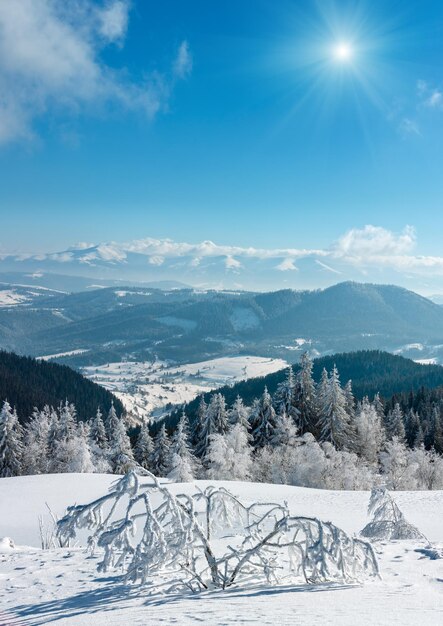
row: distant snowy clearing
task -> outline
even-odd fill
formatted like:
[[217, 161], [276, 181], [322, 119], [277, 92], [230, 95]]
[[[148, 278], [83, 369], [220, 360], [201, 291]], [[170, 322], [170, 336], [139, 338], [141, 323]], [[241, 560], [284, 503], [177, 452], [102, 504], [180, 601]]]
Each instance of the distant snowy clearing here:
[[[432, 556], [419, 541], [383, 542], [375, 545], [383, 580], [361, 586], [333, 584], [268, 587], [262, 586], [233, 588], [228, 591], [210, 591], [195, 595], [150, 595], [148, 588], [123, 584], [115, 573], [96, 574], [97, 558], [89, 558], [83, 549], [39, 550], [38, 515], [49, 521], [45, 502], [58, 515], [62, 515], [67, 504], [84, 503], [104, 494], [117, 477], [107, 475], [63, 474], [0, 479], [0, 538], [9, 536], [18, 548], [12, 550], [8, 541], [0, 545], [0, 579], [2, 602], [0, 623], [36, 625], [54, 623], [74, 626], [140, 624], [243, 624], [352, 625], [434, 625], [443, 622], [443, 591], [442, 560]], [[357, 533], [368, 521], [366, 510], [369, 494], [365, 492], [333, 492], [278, 485], [246, 483], [215, 483], [222, 485], [246, 501], [287, 501], [292, 514], [318, 517], [332, 522], [350, 533]], [[394, 497], [409, 521], [413, 523], [433, 542], [438, 554], [443, 546], [443, 492], [395, 492]], [[211, 483], [197, 481], [193, 484], [170, 484], [170, 491], [191, 493], [197, 485], [204, 487]], [[23, 545], [33, 546], [24, 550]]]
[[171, 407], [190, 402], [198, 395], [226, 385], [250, 378], [264, 376], [289, 366], [285, 360], [252, 356], [238, 356], [219, 358], [190, 364], [174, 365], [164, 362], [120, 362], [82, 368], [82, 373], [91, 380], [111, 391], [122, 401], [127, 411], [131, 413], [137, 418], [142, 419], [150, 416], [157, 418], [165, 414]]

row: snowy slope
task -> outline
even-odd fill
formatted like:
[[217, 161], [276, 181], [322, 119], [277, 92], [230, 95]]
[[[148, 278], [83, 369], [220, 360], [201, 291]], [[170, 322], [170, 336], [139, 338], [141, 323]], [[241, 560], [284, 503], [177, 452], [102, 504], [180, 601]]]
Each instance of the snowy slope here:
[[[113, 573], [97, 574], [95, 570], [97, 559], [88, 557], [81, 549], [42, 551], [35, 548], [38, 544], [37, 516], [45, 513], [45, 501], [60, 515], [68, 503], [89, 501], [106, 491], [116, 476], [79, 474], [22, 477], [0, 480], [0, 536], [9, 536], [19, 544], [28, 544], [35, 547], [12, 551], [6, 548], [0, 556], [0, 596], [2, 600], [0, 624], [55, 624], [74, 626], [181, 624], [232, 624], [363, 625], [408, 625], [433, 626], [443, 622], [443, 560], [432, 560], [418, 550], [424, 546], [404, 541], [377, 546], [383, 580], [361, 586], [331, 585], [238, 589], [205, 593], [195, 596], [150, 596], [147, 590], [136, 586], [125, 586]], [[294, 487], [243, 483], [223, 483], [232, 491], [246, 500], [287, 500], [293, 513], [319, 516], [328, 519], [350, 532], [358, 532], [366, 522], [367, 493], [320, 491]], [[407, 517], [425, 533], [429, 540], [443, 544], [443, 492], [405, 492], [394, 495]], [[172, 485], [172, 491], [192, 491], [193, 485]], [[198, 481], [201, 487], [209, 483]]]

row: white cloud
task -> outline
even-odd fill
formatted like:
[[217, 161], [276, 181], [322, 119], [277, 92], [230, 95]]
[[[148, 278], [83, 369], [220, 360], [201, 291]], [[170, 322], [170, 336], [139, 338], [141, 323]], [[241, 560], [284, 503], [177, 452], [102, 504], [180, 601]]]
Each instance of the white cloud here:
[[417, 84], [417, 90], [419, 99], [421, 104], [426, 107], [433, 109], [443, 109], [443, 93], [441, 89], [437, 87], [430, 86], [426, 81], [420, 80]]
[[50, 112], [53, 116], [62, 113], [81, 113], [102, 110], [109, 104], [116, 104], [124, 109], [141, 111], [149, 118], [166, 109], [175, 82], [189, 74], [192, 64], [187, 41], [180, 46], [178, 56], [167, 71], [150, 73], [143, 81], [132, 81], [125, 70], [118, 71], [105, 63], [101, 55], [104, 48], [111, 43], [123, 44], [128, 25], [129, 3], [125, 0], [115, 0], [99, 3], [92, 0], [77, 0], [73, 3], [62, 0], [1, 0], [0, 5], [0, 144], [20, 139], [32, 138], [34, 120]]
[[350, 230], [341, 237], [332, 248], [333, 256], [358, 260], [381, 256], [389, 257], [395, 255], [400, 255], [408, 253], [414, 248], [416, 241], [415, 231], [412, 227], [406, 226], [402, 233], [397, 234], [384, 228], [371, 225], [367, 225], [361, 229], [354, 228]]
[[129, 11], [129, 2], [121, 0], [117, 0], [113, 2], [108, 2], [106, 6], [98, 12], [100, 24], [99, 30], [101, 35], [110, 42], [121, 42], [125, 37], [128, 25]]
[[180, 79], [184, 79], [189, 76], [192, 70], [192, 66], [193, 62], [191, 53], [190, 52], [188, 43], [185, 39], [181, 44], [178, 50], [176, 58], [173, 66], [173, 70], [174, 76]]

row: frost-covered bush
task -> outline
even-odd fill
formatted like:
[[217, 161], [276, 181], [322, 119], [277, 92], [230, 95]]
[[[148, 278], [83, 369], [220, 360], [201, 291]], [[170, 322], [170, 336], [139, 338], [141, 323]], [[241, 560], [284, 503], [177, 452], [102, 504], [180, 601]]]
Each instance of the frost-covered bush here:
[[414, 526], [407, 521], [397, 505], [385, 487], [379, 487], [372, 490], [368, 509], [368, 513], [374, 517], [361, 531], [361, 535], [374, 541], [381, 540], [397, 540], [414, 539], [425, 540], [424, 535]]
[[185, 587], [194, 592], [210, 588], [226, 588], [232, 585], [265, 582], [269, 584], [287, 584], [293, 582], [312, 584], [328, 581], [355, 582], [378, 574], [377, 562], [371, 544], [351, 537], [329, 522], [323, 522], [315, 518], [292, 516], [284, 503], [254, 503], [248, 506], [224, 488], [209, 487], [189, 495], [182, 493], [174, 495], [151, 474], [151, 483], [141, 485], [135, 473], [131, 472], [115, 483], [109, 493], [89, 504], [70, 507], [65, 517], [58, 522], [58, 534], [63, 541], [75, 539], [80, 528], [92, 531], [89, 540], [90, 549], [101, 548], [105, 552], [98, 569], [105, 571], [113, 567], [122, 568], [127, 579], [173, 590]]

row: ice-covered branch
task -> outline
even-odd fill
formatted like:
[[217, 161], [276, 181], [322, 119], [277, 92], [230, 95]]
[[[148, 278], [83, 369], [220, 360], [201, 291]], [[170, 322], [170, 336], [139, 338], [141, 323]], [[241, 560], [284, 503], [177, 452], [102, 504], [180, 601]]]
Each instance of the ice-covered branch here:
[[325, 523], [315, 518], [291, 516], [286, 503], [254, 503], [247, 505], [223, 487], [209, 487], [191, 494], [174, 495], [151, 474], [149, 484], [141, 484], [135, 473], [129, 473], [114, 485], [108, 494], [88, 504], [69, 508], [65, 516], [58, 524], [60, 538], [74, 538], [78, 531], [85, 528], [92, 532], [88, 545], [104, 550], [99, 569], [121, 568], [128, 579], [157, 586], [169, 582], [175, 590], [180, 585], [194, 591], [210, 588], [226, 588], [235, 584], [245, 584], [252, 581], [279, 584], [303, 581], [308, 584], [330, 581], [356, 582], [378, 574], [377, 562], [370, 544], [351, 537], [329, 522]]

